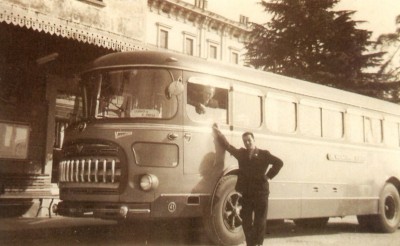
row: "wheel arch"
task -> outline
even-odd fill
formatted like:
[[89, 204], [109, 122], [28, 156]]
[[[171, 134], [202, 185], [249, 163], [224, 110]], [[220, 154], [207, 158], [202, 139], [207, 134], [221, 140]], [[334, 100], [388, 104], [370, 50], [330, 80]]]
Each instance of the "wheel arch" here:
[[223, 174], [221, 178], [228, 175], [238, 175], [239, 171], [238, 167], [233, 167], [231, 168], [226, 170]]
[[238, 175], [239, 170], [238, 167], [239, 166], [234, 166], [225, 170], [222, 174], [218, 179], [218, 180], [215, 185], [211, 194], [210, 205], [209, 203], [210, 207], [213, 203], [213, 199], [214, 201], [215, 194], [220, 183], [223, 178], [230, 175]]
[[386, 183], [390, 183], [394, 185], [399, 193], [400, 195], [400, 180], [398, 178], [394, 177], [389, 177], [391, 178], [387, 179]]

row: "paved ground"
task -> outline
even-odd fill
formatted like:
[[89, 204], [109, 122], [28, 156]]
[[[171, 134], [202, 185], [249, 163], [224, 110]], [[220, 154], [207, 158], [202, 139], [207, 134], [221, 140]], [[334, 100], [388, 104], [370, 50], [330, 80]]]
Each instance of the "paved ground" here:
[[[34, 218], [0, 219], [0, 245], [124, 245], [211, 245], [206, 236], [201, 226], [190, 221], [161, 222], [153, 223], [139, 223], [128, 225], [119, 225], [112, 221], [93, 219], [55, 217], [51, 219], [45, 218]], [[310, 245], [332, 245], [389, 246], [400, 246], [400, 230], [392, 234], [378, 234], [361, 231], [354, 216], [343, 219], [337, 218], [331, 220], [326, 228], [315, 230], [300, 229], [289, 221], [269, 227], [265, 238], [264, 245], [291, 245], [295, 246]]]

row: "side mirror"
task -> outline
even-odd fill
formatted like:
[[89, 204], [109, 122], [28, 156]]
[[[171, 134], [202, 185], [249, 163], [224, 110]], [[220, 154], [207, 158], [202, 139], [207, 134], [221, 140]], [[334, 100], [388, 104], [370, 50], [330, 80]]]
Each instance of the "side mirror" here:
[[171, 82], [167, 89], [168, 98], [172, 98], [170, 97], [175, 96], [181, 94], [184, 90], [183, 81], [182, 77], [179, 77], [178, 80]]

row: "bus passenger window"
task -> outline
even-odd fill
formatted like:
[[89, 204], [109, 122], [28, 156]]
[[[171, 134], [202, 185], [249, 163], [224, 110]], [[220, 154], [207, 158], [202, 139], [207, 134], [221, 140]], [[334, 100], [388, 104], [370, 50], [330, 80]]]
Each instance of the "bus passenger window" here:
[[261, 119], [262, 115], [261, 106], [261, 96], [253, 95], [237, 92], [234, 95], [233, 110], [233, 125], [238, 126], [255, 128], [261, 126]]
[[374, 118], [368, 117], [364, 117], [365, 141], [367, 143], [378, 144], [382, 142], [382, 120]]
[[277, 98], [269, 97], [266, 101], [266, 122], [268, 129], [274, 132], [285, 133], [293, 133], [296, 128], [296, 105], [294, 102], [287, 100], [282, 100]]
[[338, 139], [342, 138], [344, 133], [343, 124], [343, 112], [338, 111], [334, 110], [322, 109], [322, 134], [324, 138], [334, 139]]
[[347, 123], [346, 130], [346, 134], [351, 142], [358, 143], [362, 143], [364, 140], [364, 135], [363, 128], [364, 130], [363, 122], [363, 118], [361, 115], [348, 113], [347, 115], [346, 113]]
[[299, 126], [300, 132], [308, 136], [321, 137], [321, 110], [319, 107], [315, 107], [306, 105], [300, 105], [299, 108]]
[[396, 124], [398, 125], [397, 138], [398, 136], [398, 145], [400, 148], [400, 123]]
[[400, 123], [398, 123], [398, 129], [397, 133], [398, 141], [398, 145], [400, 148]]
[[384, 140], [387, 145], [393, 147], [398, 147], [399, 145], [399, 128], [398, 123], [393, 121], [389, 121], [385, 120], [384, 129]]
[[227, 124], [227, 112], [228, 90], [211, 86], [192, 83], [187, 82], [187, 101], [186, 110], [189, 117], [191, 119], [194, 121], [203, 122], [215, 122], [220, 123]]
[[191, 93], [188, 93], [188, 102], [189, 104], [194, 106], [197, 114], [205, 114], [208, 107], [209, 108], [218, 108], [219, 106], [218, 100], [214, 99], [215, 93], [215, 87], [209, 86], [201, 86], [200, 90], [196, 91], [191, 88], [188, 91]]

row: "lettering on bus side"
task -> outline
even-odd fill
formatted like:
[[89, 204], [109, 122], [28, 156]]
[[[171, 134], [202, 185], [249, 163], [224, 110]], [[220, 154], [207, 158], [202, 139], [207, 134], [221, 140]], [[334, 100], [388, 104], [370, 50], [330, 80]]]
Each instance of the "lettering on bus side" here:
[[364, 163], [365, 161], [365, 157], [356, 155], [337, 154], [334, 153], [328, 153], [327, 155], [327, 159], [331, 161], [340, 161], [347, 162], [360, 163]]

